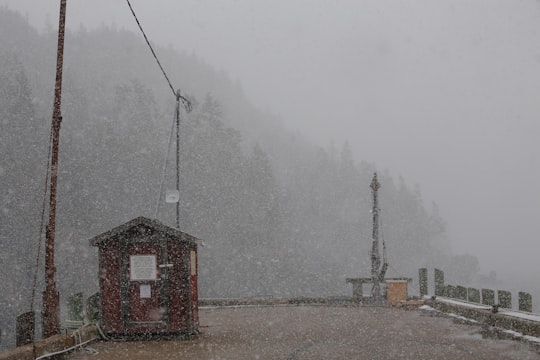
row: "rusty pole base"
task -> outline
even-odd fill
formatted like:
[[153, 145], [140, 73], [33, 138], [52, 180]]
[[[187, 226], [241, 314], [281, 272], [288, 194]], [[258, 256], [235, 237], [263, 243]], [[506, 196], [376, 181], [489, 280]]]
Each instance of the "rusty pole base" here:
[[42, 315], [43, 331], [43, 339], [56, 335], [60, 334], [61, 329], [60, 326], [60, 321], [59, 292], [54, 289], [43, 292], [43, 311]]

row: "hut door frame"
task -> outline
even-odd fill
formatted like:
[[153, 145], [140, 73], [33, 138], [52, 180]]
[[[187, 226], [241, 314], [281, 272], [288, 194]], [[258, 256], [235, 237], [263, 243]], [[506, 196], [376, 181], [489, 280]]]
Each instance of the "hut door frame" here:
[[[166, 245], [159, 242], [140, 242], [127, 243], [123, 250], [124, 267], [124, 286], [122, 286], [122, 310], [125, 329], [154, 329], [159, 332], [169, 328], [169, 307], [167, 250]], [[145, 269], [145, 263], [153, 265]], [[136, 266], [140, 267], [137, 274]]]

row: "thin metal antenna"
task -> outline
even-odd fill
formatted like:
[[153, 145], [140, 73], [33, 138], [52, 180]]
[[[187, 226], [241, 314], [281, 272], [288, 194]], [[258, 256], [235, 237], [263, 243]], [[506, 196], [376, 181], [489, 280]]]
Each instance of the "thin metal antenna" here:
[[373, 207], [372, 212], [373, 218], [372, 247], [371, 256], [372, 266], [371, 271], [373, 286], [371, 294], [373, 302], [381, 302], [381, 297], [380, 284], [384, 279], [388, 265], [386, 257], [386, 246], [383, 239], [383, 260], [384, 262], [381, 269], [381, 260], [379, 248], [379, 220], [378, 193], [380, 186], [377, 177], [377, 173], [374, 173], [374, 176], [370, 186], [372, 190], [373, 202]]

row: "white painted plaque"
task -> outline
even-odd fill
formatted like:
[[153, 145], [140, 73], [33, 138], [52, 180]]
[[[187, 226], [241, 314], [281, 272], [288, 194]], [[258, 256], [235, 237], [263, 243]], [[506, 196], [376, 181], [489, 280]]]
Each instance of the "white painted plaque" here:
[[144, 284], [140, 285], [140, 298], [151, 298], [151, 286], [147, 284]]
[[130, 278], [132, 281], [143, 280], [157, 280], [157, 266], [156, 255], [130, 255]]

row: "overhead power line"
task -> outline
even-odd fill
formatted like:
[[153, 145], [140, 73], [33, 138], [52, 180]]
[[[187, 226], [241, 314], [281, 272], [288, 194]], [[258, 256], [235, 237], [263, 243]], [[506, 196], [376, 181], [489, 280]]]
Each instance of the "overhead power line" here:
[[[180, 150], [180, 101], [187, 112], [191, 112], [192, 108], [191, 102], [185, 97], [181, 95], [180, 90], [175, 91], [175, 89], [157, 56], [146, 34], [143, 29], [129, 0], [126, 1], [149, 48], [175, 97], [176, 102], [175, 113], [176, 135], [176, 189], [179, 194], [180, 184], [179, 156]], [[165, 158], [160, 191], [158, 195], [158, 204], [156, 208], [156, 218], [159, 211], [159, 202], [164, 182], [168, 158], [174, 127], [174, 122], [171, 131], [167, 150], [167, 154]], [[180, 201], [176, 201], [176, 226], [178, 230], [180, 227]]]
[[192, 107], [191, 102], [185, 97], [181, 95], [179, 90], [175, 90], [166, 72], [163, 67], [146, 34], [142, 27], [138, 18], [129, 0], [126, 0], [132, 14], [152, 54], [156, 61], [168, 84], [173, 94], [178, 101], [179, 98], [182, 102], [187, 112], [190, 112]]

